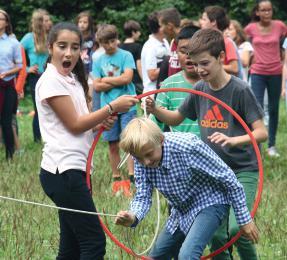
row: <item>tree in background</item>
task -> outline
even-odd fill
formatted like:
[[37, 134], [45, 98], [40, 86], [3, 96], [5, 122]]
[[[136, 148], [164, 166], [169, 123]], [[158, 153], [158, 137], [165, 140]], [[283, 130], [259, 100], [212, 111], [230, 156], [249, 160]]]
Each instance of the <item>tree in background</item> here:
[[[72, 0], [32, 0], [28, 1], [24, 0], [0, 0], [0, 8], [2, 8], [11, 14], [11, 18], [15, 33], [18, 39], [22, 37], [24, 33], [28, 31], [30, 18], [34, 9], [39, 8], [44, 8], [50, 12], [55, 23], [59, 21], [73, 21], [77, 14], [84, 10], [90, 10], [93, 15], [94, 20], [98, 23], [111, 23], [117, 26], [121, 35], [123, 36], [122, 29], [124, 22], [131, 19], [138, 21], [141, 25], [143, 34], [142, 40], [146, 38], [148, 32], [146, 22], [148, 14], [154, 11], [174, 6], [179, 10], [183, 17], [198, 19], [205, 6], [212, 5], [221, 5], [227, 10], [231, 18], [240, 21], [244, 26], [250, 21], [249, 17], [252, 9], [255, 6], [256, 0], [235, 0], [231, 1], [227, 0], [176, 0], [178, 1], [170, 0], [104, 0]], [[274, 17], [286, 21], [287, 19], [287, 0], [272, 0], [274, 11]]]

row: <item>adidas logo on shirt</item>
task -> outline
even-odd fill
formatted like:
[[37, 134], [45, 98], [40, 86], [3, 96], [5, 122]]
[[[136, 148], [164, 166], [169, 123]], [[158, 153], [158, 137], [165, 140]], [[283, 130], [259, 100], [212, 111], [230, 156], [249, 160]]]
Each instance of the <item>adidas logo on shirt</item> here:
[[200, 121], [200, 124], [202, 127], [209, 128], [228, 129], [229, 125], [228, 122], [224, 121], [224, 119], [221, 113], [218, 105], [214, 105], [212, 108], [207, 111], [204, 117], [205, 118]]

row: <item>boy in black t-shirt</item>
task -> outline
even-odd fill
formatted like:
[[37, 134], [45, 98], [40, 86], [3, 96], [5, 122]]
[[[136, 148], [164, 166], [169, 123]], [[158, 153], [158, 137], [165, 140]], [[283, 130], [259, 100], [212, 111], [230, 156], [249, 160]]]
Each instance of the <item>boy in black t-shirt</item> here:
[[130, 20], [124, 23], [124, 32], [126, 37], [123, 43], [119, 45], [119, 48], [123, 49], [130, 52], [133, 56], [136, 65], [136, 69], [134, 69], [133, 80], [131, 81], [135, 84], [137, 94], [141, 94], [143, 90], [141, 66], [141, 56], [142, 46], [141, 44], [137, 42], [141, 34], [141, 27], [139, 23], [133, 20]]
[[[178, 125], [187, 117], [192, 120], [198, 120], [200, 127], [201, 137], [204, 142], [208, 144], [235, 173], [244, 188], [247, 200], [249, 211], [252, 207], [256, 192], [258, 179], [258, 166], [254, 151], [252, 147], [250, 138], [241, 125], [229, 112], [217, 104], [210, 100], [194, 94], [190, 94], [178, 110], [172, 111], [156, 107], [154, 102], [151, 98], [147, 98], [146, 102], [147, 106], [147, 111], [154, 114], [158, 119], [168, 125]], [[207, 93], [223, 101], [236, 111], [243, 119], [247, 124], [251, 130], [254, 137], [258, 143], [267, 140], [267, 131], [262, 120], [263, 113], [248, 85], [243, 81], [226, 73], [223, 68], [223, 63], [225, 56], [225, 48], [222, 33], [217, 30], [209, 29], [204, 29], [195, 33], [190, 42], [189, 50], [190, 58], [197, 72], [202, 80], [195, 85], [194, 89]], [[242, 237], [237, 242], [238, 251], [241, 259], [257, 259], [256, 252], [254, 245]], [[224, 245], [229, 240], [227, 229], [227, 219], [216, 234], [212, 242], [212, 250], [215, 250]], [[229, 232], [232, 236], [236, 234], [239, 229], [235, 221], [234, 213], [232, 209], [229, 219]], [[230, 253], [227, 250], [212, 259], [231, 259]]]

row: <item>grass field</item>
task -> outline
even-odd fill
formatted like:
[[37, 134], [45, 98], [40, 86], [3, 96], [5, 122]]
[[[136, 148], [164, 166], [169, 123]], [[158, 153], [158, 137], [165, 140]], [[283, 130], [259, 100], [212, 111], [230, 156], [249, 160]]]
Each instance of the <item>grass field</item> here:
[[[56, 210], [35, 206], [27, 205], [0, 199], [0, 259], [55, 259], [58, 246], [59, 228]], [[287, 194], [286, 190], [287, 184], [287, 117], [285, 108], [282, 101], [280, 113], [280, 122], [277, 143], [281, 158], [271, 160], [266, 157], [265, 148], [263, 150], [263, 158], [265, 175], [263, 195], [256, 218], [256, 222], [261, 232], [261, 237], [257, 248], [260, 259], [287, 259]], [[53, 205], [43, 192], [38, 179], [39, 168], [41, 157], [41, 145], [33, 143], [32, 139], [31, 118], [27, 114], [31, 108], [31, 102], [28, 98], [20, 103], [20, 109], [25, 113], [19, 119], [21, 145], [23, 152], [15, 156], [13, 162], [7, 163], [4, 158], [4, 149], [0, 149], [0, 195]], [[93, 175], [93, 197], [99, 212], [115, 214], [121, 209], [126, 209], [130, 201], [121, 196], [115, 197], [111, 195], [111, 174], [108, 159], [106, 143], [100, 142], [95, 152], [94, 161], [95, 171]], [[127, 233], [127, 229], [113, 225], [113, 218], [104, 218], [105, 222], [120, 241], [139, 252], [145, 249], [153, 238], [157, 215], [156, 203], [154, 203], [150, 213], [134, 232]], [[114, 245], [108, 237], [106, 259], [134, 259]], [[161, 226], [163, 226], [167, 213], [166, 203], [161, 198]]]

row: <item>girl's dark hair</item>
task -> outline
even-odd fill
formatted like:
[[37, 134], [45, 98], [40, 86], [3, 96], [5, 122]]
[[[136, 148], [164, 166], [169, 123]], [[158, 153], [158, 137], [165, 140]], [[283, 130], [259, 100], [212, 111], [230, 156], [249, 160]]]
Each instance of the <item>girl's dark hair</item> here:
[[[79, 36], [80, 42], [80, 46], [82, 46], [83, 41], [81, 32], [80, 32], [79, 28], [75, 24], [68, 22], [61, 22], [52, 27], [52, 28], [49, 33], [48, 38], [48, 46], [52, 47], [52, 46], [57, 40], [59, 33], [63, 30], [67, 30], [75, 33]], [[84, 66], [81, 58], [79, 57], [77, 62], [75, 66], [72, 71], [76, 76], [78, 80], [81, 84], [83, 88], [85, 96], [87, 103], [91, 102], [91, 98], [89, 95], [89, 87], [86, 78]], [[47, 62], [47, 63], [51, 62], [51, 55], [49, 55]]]
[[[80, 13], [76, 16], [75, 22], [77, 26], [79, 21], [82, 17], [88, 17], [88, 26], [87, 31], [89, 32], [89, 36], [88, 34], [87, 38], [91, 37], [94, 37], [94, 23], [91, 13], [88, 11], [84, 11]], [[86, 38], [84, 39], [85, 41], [86, 39]]]
[[6, 19], [7, 25], [5, 29], [5, 33], [8, 35], [14, 34], [13, 33], [12, 26], [10, 18], [7, 12], [1, 9], [0, 8], [0, 13], [4, 15]]
[[256, 12], [259, 11], [259, 7], [260, 3], [265, 2], [270, 2], [271, 4], [273, 3], [269, 0], [257, 0], [256, 3], [256, 4], [251, 11], [251, 15], [250, 15], [252, 23], [253, 22], [258, 22], [260, 21], [260, 17], [258, 16], [257, 16]]

